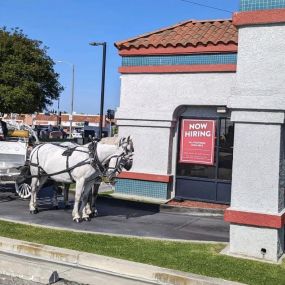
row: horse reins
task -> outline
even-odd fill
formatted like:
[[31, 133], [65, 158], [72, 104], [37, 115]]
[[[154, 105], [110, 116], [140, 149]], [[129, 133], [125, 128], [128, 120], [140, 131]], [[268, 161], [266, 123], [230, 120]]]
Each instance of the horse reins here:
[[[75, 148], [70, 148], [72, 151], [70, 155], [67, 155], [66, 164], [66, 169], [50, 174], [46, 173], [40, 165], [39, 160], [39, 149], [46, 144], [39, 145], [36, 151], [32, 153], [29, 165], [33, 166], [38, 168], [38, 174], [36, 175], [25, 176], [25, 178], [32, 178], [44, 176], [50, 177], [65, 173], [67, 172], [69, 174], [71, 181], [76, 182], [72, 176], [71, 171], [78, 167], [89, 164], [98, 172], [100, 177], [106, 177], [107, 169], [113, 169], [112, 173], [111, 171], [112, 176], [115, 172], [120, 170], [118, 161], [120, 157], [122, 157], [124, 153], [117, 155], [113, 155], [109, 157], [103, 161], [105, 163], [101, 163], [98, 156], [97, 147], [98, 142], [92, 141], [88, 148], [89, 151], [77, 150], [78, 146], [73, 147]], [[89, 153], [89, 158], [71, 167], [69, 165], [69, 158], [75, 150], [77, 152]], [[117, 157], [116, 166], [114, 167], [106, 167], [103, 165], [107, 165], [113, 157]], [[37, 163], [32, 163], [32, 159], [35, 153], [37, 157]], [[69, 148], [61, 145], [56, 145], [65, 148]]]
[[[72, 176], [71, 171], [78, 167], [88, 164], [90, 164], [90, 152], [85, 151], [76, 149], [78, 147], [71, 148], [73, 153], [75, 151], [79, 152], [88, 153], [89, 154], [89, 158], [84, 160], [85, 161], [80, 162], [75, 165], [71, 167], [69, 165], [69, 158], [72, 154], [71, 152], [71, 155], [67, 155], [66, 164], [66, 169], [56, 172], [55, 172], [51, 174], [47, 174], [40, 165], [39, 160], [39, 149], [46, 144], [42, 144], [40, 145], [39, 145], [36, 151], [37, 159], [37, 163], [33, 163], [32, 160], [33, 156], [35, 153], [34, 151], [32, 154], [29, 164], [31, 166], [37, 167], [38, 169], [38, 175], [35, 175], [25, 176], [26, 180], [28, 178], [38, 178], [42, 176], [46, 176], [49, 177], [65, 173], [67, 172], [69, 175], [72, 182], [75, 182], [74, 178]], [[61, 145], [56, 145], [64, 148], [69, 148]]]

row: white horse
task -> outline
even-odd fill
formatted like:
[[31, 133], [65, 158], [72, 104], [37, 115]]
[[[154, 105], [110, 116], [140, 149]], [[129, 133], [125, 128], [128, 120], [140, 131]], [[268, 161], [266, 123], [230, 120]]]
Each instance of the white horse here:
[[[49, 178], [59, 183], [69, 184], [76, 182], [75, 200], [72, 215], [74, 221], [79, 222], [81, 219], [79, 212], [79, 203], [83, 192], [85, 197], [89, 197], [92, 186], [96, 183], [100, 183], [103, 177], [112, 182], [117, 175], [121, 172], [124, 167], [127, 171], [132, 167], [133, 143], [129, 136], [128, 138], [123, 138], [116, 144], [106, 143], [106, 139], [99, 142], [92, 142], [86, 145], [80, 146], [76, 146], [67, 150], [68, 154], [66, 156], [66, 150], [62, 146], [48, 143], [40, 145], [33, 149], [30, 158], [30, 170], [32, 177], [31, 188], [30, 212], [36, 214], [38, 211], [36, 197], [38, 192], [47, 180]], [[86, 207], [87, 199], [83, 199], [83, 204], [82, 218], [89, 221], [89, 215], [93, 213], [90, 205]]]

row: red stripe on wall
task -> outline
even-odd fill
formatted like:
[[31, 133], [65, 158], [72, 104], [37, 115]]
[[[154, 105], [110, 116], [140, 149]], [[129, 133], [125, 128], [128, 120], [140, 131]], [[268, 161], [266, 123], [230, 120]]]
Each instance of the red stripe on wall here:
[[161, 182], [168, 183], [172, 181], [172, 176], [168, 175], [149, 174], [145, 173], [127, 172], [123, 172], [119, 174], [118, 178], [132, 179], [137, 180], [141, 180], [157, 182]]
[[236, 72], [236, 65], [234, 64], [211, 64], [209, 65], [186, 65], [164, 66], [125, 66], [119, 67], [119, 72], [124, 74], [125, 73], [196, 73], [217, 72]]
[[271, 10], [264, 10], [256, 11], [240, 12], [234, 13], [233, 20], [233, 24], [237, 26], [252, 25], [264, 24], [277, 23], [285, 23], [285, 9], [273, 9]]
[[128, 56], [155, 55], [170, 55], [185, 54], [210, 53], [237, 52], [237, 44], [231, 43], [233, 44], [226, 44], [228, 45], [220, 44], [217, 45], [209, 44], [206, 46], [200, 46], [192, 47], [194, 46], [184, 47], [170, 47], [162, 48], [148, 47], [150, 48], [141, 47], [138, 49], [133, 48], [129, 49], [124, 49], [119, 51], [119, 55], [124, 56]]
[[283, 227], [285, 220], [285, 212], [281, 215], [277, 215], [265, 214], [251, 212], [235, 211], [237, 210], [226, 209], [225, 212], [224, 216], [224, 220], [228, 222], [233, 223], [245, 225], [249, 225], [262, 227], [273, 228], [279, 229]]

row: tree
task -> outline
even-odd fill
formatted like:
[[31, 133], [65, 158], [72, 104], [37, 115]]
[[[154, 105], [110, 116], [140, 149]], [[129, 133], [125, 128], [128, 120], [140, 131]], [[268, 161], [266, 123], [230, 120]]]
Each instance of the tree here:
[[41, 41], [29, 39], [22, 31], [17, 28], [9, 31], [5, 28], [0, 28], [0, 112], [9, 113], [31, 113], [46, 110], [48, 106], [52, 104], [52, 101], [58, 99], [63, 88], [58, 81], [59, 75], [54, 69], [54, 62], [47, 54], [47, 47], [42, 45]]

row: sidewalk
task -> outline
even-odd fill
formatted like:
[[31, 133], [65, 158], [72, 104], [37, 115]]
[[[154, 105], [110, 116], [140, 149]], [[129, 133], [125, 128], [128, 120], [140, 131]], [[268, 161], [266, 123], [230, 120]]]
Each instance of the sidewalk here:
[[206, 213], [210, 214], [223, 215], [225, 210], [230, 206], [228, 205], [211, 203], [205, 202], [193, 201], [189, 200], [177, 201], [174, 199], [168, 202], [164, 205], [162, 205], [162, 208], [168, 208], [174, 210], [178, 212], [187, 212], [198, 213], [202, 213], [206, 214]]
[[[56, 282], [61, 278], [68, 280], [92, 285], [99, 284], [95, 279], [95, 273], [103, 274], [127, 279], [133, 281], [130, 283], [126, 282], [121, 284], [158, 284], [193, 285], [237, 285], [241, 283], [227, 281], [220, 279], [207, 277], [158, 267], [109, 257], [60, 248], [11, 239], [0, 237], [0, 266], [0, 274], [9, 275], [38, 282], [45, 284], [51, 284]], [[80, 275], [78, 270], [88, 270], [89, 274]], [[26, 260], [15, 262], [14, 259], [21, 256]], [[15, 255], [13, 256], [4, 257], [6, 253]]]
[[197, 214], [198, 215], [221, 216], [224, 216], [224, 211], [230, 206], [228, 205], [218, 204], [202, 202], [192, 201], [188, 200], [188, 201], [179, 202], [174, 200], [164, 200], [145, 197], [139, 196], [122, 194], [114, 192], [110, 194], [105, 195], [100, 193], [101, 197], [115, 199], [135, 204], [145, 205], [146, 208], [153, 206], [153, 208], [157, 208], [157, 211], [162, 212], [182, 213], [184, 214], [188, 213], [193, 215]]
[[128, 201], [131, 203], [139, 203], [144, 204], [149, 207], [151, 204], [155, 207], [158, 206], [158, 211], [163, 212], [185, 213], [196, 214], [201, 215], [199, 214], [208, 215], [218, 215], [223, 216], [224, 212], [229, 206], [229, 205], [210, 203], [189, 200], [177, 201], [173, 199], [168, 200], [158, 199], [148, 197], [116, 193], [112, 187], [106, 184], [102, 184], [99, 189], [99, 195], [106, 197], [120, 200], [124, 201]]

